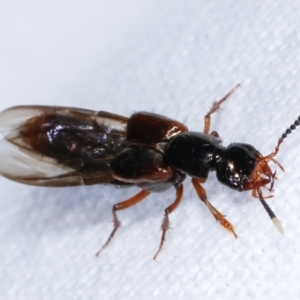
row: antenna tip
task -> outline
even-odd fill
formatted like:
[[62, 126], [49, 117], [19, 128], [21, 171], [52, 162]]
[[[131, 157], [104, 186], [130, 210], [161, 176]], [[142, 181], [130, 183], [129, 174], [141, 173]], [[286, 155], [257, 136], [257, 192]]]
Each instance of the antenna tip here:
[[280, 221], [275, 217], [273, 217], [272, 220], [275, 226], [280, 233], [284, 234], [284, 230], [282, 226]]

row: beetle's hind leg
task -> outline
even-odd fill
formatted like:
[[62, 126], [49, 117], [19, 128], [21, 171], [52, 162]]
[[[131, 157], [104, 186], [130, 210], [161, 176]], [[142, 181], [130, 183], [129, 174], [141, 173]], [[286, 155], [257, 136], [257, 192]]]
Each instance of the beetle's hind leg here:
[[162, 233], [160, 244], [158, 249], [156, 253], [153, 258], [155, 260], [162, 249], [165, 241], [166, 234], [167, 232], [170, 227], [169, 214], [175, 210], [181, 202], [183, 194], [183, 186], [181, 183], [176, 189], [176, 196], [175, 200], [170, 206], [165, 209], [165, 214], [162, 223], [161, 227]]
[[121, 225], [121, 223], [118, 218], [116, 213], [118, 210], [122, 210], [130, 207], [138, 203], [147, 197], [147, 196], [151, 193], [145, 190], [143, 190], [139, 192], [139, 193], [132, 197], [126, 200], [121, 202], [114, 205], [112, 210], [114, 227], [109, 237], [105, 243], [96, 254], [96, 256], [99, 256], [103, 249], [105, 249], [111, 241], [117, 231]]
[[[219, 111], [220, 109], [221, 104], [229, 98], [235, 91], [239, 86], [240, 88], [240, 84], [237, 84], [232, 90], [221, 99], [218, 101], [214, 102], [212, 106], [208, 112], [205, 116], [204, 123], [204, 132], [205, 134], [209, 134], [210, 128], [211, 119], [210, 116], [215, 112]], [[214, 132], [210, 133], [214, 136], [219, 137], [218, 133], [214, 131]]]
[[236, 238], [238, 237], [234, 230], [234, 228], [232, 224], [226, 219], [224, 215], [219, 212], [207, 199], [206, 192], [205, 190], [200, 183], [202, 181], [196, 178], [192, 178], [192, 182], [195, 189], [199, 197], [205, 204], [213, 215], [214, 217], [221, 225], [222, 226], [232, 233], [235, 237]]

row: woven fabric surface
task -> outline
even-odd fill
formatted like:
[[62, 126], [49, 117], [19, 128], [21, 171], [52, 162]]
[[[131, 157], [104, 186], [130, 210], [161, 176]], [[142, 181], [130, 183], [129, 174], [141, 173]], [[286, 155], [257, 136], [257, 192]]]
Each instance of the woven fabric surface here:
[[[151, 111], [181, 121], [194, 131], [203, 131], [203, 117], [214, 101], [221, 98], [238, 83], [242, 85], [224, 104], [221, 111], [212, 116], [212, 130], [218, 131], [225, 145], [235, 142], [250, 143], [265, 155], [273, 151], [280, 136], [300, 114], [300, 5], [298, 1], [212, 1], [114, 1], [110, 1], [8, 2], [0, 2], [0, 109], [25, 104], [61, 105], [108, 111], [127, 116], [137, 111]], [[168, 232], [165, 246], [156, 261], [151, 260], [160, 242], [160, 227], [165, 208], [174, 200], [175, 191], [171, 189], [163, 193], [152, 194], [140, 204], [118, 213], [122, 226], [115, 238], [98, 259], [94, 255], [107, 238], [112, 228], [111, 206], [138, 192], [139, 188], [119, 189], [109, 186], [100, 186], [65, 188], [42, 188], [25, 186], [0, 178], [0, 298], [13, 300], [76, 299], [300, 299], [300, 224], [300, 186], [300, 129], [297, 130], [284, 141], [276, 158], [285, 168], [284, 174], [276, 165], [272, 165], [277, 177], [272, 198], [266, 200], [281, 221], [285, 231], [284, 235], [278, 233], [259, 201], [251, 197], [251, 192], [235, 192], [220, 184], [213, 171], [204, 185], [210, 201], [233, 223], [240, 238], [236, 239], [217, 224], [205, 206], [198, 199], [188, 178], [185, 182], [184, 199], [176, 211], [170, 215], [172, 229]]]

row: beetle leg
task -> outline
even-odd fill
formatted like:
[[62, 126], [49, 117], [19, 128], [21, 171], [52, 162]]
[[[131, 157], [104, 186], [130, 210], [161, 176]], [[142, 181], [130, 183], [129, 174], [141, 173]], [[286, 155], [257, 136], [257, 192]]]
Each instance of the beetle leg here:
[[205, 134], [209, 134], [211, 118], [210, 120], [211, 113], [212, 114], [220, 109], [221, 104], [229, 98], [234, 92], [239, 86], [240, 88], [240, 84], [237, 84], [232, 90], [221, 99], [218, 101], [214, 102], [212, 106], [208, 112], [205, 116], [204, 125], [204, 132]]
[[161, 227], [162, 233], [160, 244], [158, 249], [156, 253], [153, 258], [155, 260], [162, 249], [165, 241], [166, 233], [170, 227], [169, 214], [175, 210], [178, 206], [181, 201], [183, 194], [183, 185], [181, 184], [177, 187], [176, 188], [176, 196], [175, 200], [170, 206], [165, 209], [165, 214], [162, 223]]
[[219, 212], [207, 199], [206, 192], [205, 190], [200, 183], [201, 180], [200, 180], [196, 178], [192, 178], [192, 182], [195, 189], [197, 193], [199, 198], [203, 201], [215, 218], [221, 225], [233, 234], [236, 238], [238, 237], [234, 230], [234, 228], [232, 224], [226, 219], [224, 215]]
[[147, 197], [147, 196], [151, 193], [145, 190], [143, 190], [139, 192], [139, 193], [132, 197], [126, 200], [121, 202], [114, 205], [112, 211], [113, 217], [114, 227], [109, 237], [105, 243], [96, 254], [96, 256], [99, 256], [103, 249], [106, 248], [111, 241], [114, 236], [116, 232], [119, 228], [121, 224], [117, 216], [116, 211], [125, 209], [130, 207], [138, 203]]

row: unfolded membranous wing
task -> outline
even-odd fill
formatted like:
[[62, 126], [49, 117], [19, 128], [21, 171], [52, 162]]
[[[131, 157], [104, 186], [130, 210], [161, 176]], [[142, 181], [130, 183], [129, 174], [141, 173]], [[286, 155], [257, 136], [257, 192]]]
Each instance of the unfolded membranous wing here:
[[0, 174], [9, 179], [26, 184], [44, 186], [68, 186], [114, 182], [110, 170], [110, 161], [123, 149], [126, 136], [126, 127], [128, 118], [110, 113], [67, 107], [37, 106], [16, 106], [0, 112], [0, 128], [3, 138], [0, 142]]

